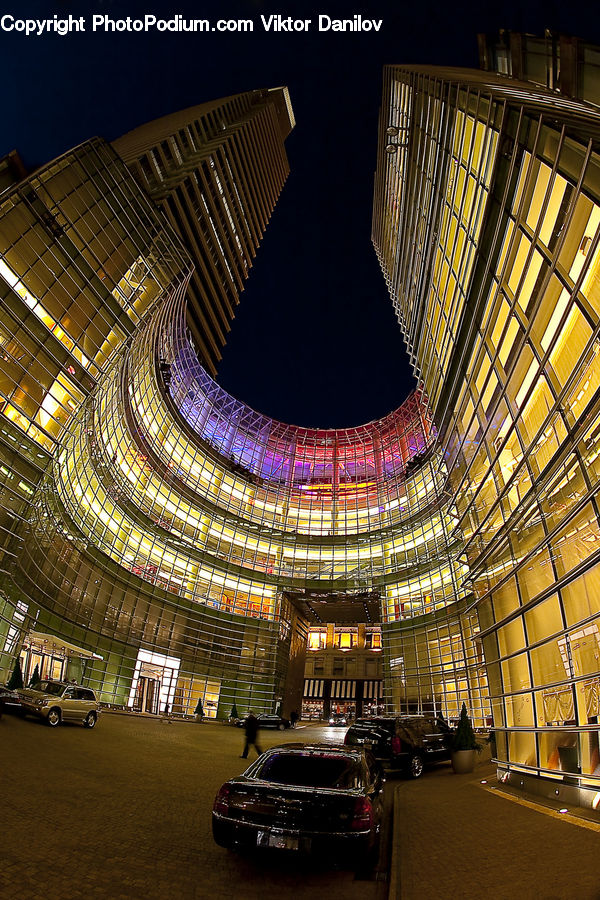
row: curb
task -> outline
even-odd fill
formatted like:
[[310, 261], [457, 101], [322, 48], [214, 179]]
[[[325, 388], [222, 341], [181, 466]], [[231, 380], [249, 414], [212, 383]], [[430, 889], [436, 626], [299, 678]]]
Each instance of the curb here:
[[401, 819], [399, 807], [400, 806], [399, 795], [403, 784], [399, 784], [394, 788], [393, 811], [392, 846], [391, 851], [388, 900], [400, 900], [401, 894], [401, 860], [400, 856], [401, 838]]
[[[405, 784], [401, 782], [395, 786], [393, 802], [393, 817], [392, 844], [390, 862], [389, 887], [388, 900], [401, 900], [402, 894], [402, 870], [403, 860], [401, 855], [402, 841], [402, 817], [400, 807], [400, 793]], [[473, 774], [477, 777], [477, 770], [483, 768], [492, 761], [485, 758], [478, 761]]]

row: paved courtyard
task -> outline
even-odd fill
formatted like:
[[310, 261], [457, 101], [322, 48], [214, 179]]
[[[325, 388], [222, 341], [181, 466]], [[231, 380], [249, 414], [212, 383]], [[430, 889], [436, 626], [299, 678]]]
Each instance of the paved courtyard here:
[[[243, 744], [243, 730], [213, 723], [164, 723], [157, 719], [104, 713], [93, 731], [72, 724], [50, 729], [42, 723], [5, 714], [0, 721], [0, 742], [2, 757], [2, 864], [0, 874], [0, 897], [49, 900], [69, 898], [179, 898], [279, 898], [286, 897], [370, 900], [380, 897], [384, 884], [355, 878], [353, 873], [303, 861], [263, 860], [232, 853], [214, 844], [211, 833], [211, 812], [214, 795], [224, 780], [244, 770], [246, 763], [239, 757]], [[284, 741], [334, 737], [334, 730], [311, 726], [286, 733], [262, 731], [260, 737], [264, 748]]]
[[[222, 782], [246, 767], [239, 757], [243, 744], [242, 730], [212, 723], [164, 723], [159, 719], [104, 713], [93, 732], [74, 725], [51, 729], [41, 723], [6, 715], [0, 720], [2, 856], [0, 871], [0, 897], [24, 900], [73, 900], [94, 897], [110, 900], [188, 900], [192, 898], [309, 898], [317, 900], [393, 900], [474, 900], [489, 895], [500, 900], [600, 900], [599, 823], [506, 795], [499, 789], [492, 764], [482, 760], [473, 775], [455, 776], [447, 763], [432, 768], [420, 781], [390, 780], [386, 789], [388, 804], [395, 795], [393, 858], [389, 880], [362, 880], [347, 871], [304, 860], [239, 856], [213, 844], [210, 816], [214, 795]], [[289, 732], [260, 732], [263, 747], [290, 740], [341, 739], [345, 730], [312, 725]], [[379, 875], [386, 874], [388, 846], [385, 840]]]
[[394, 862], [390, 887], [390, 900], [477, 900], [488, 897], [498, 900], [600, 900], [600, 824], [574, 809], [564, 816], [558, 812], [559, 803], [536, 802], [500, 788], [492, 763], [482, 761], [471, 775], [454, 775], [449, 765], [436, 766], [417, 782], [401, 781], [395, 787], [396, 797], [394, 823]]

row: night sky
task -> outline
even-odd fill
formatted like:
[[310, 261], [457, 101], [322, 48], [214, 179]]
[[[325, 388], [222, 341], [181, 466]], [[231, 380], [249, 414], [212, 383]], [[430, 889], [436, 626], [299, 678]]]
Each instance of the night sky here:
[[[82, 15], [88, 19], [88, 33], [27, 37], [0, 32], [0, 47], [5, 83], [0, 155], [16, 147], [28, 166], [40, 165], [95, 134], [110, 140], [144, 122], [182, 108], [244, 90], [288, 85], [298, 125], [287, 142], [291, 171], [254, 264], [228, 340], [218, 378], [223, 387], [259, 411], [294, 424], [328, 427], [357, 425], [384, 415], [398, 406], [414, 386], [401, 335], [370, 239], [373, 179], [383, 64], [410, 63], [477, 66], [477, 32], [496, 32], [502, 27], [538, 34], [550, 27], [600, 44], [599, 23], [590, 3], [578, 12], [577, 5], [547, 2], [412, 2], [329, 3], [204, 2], [128, 3], [101, 0], [95, 3], [4, 3], [0, 11], [19, 18]], [[104, 13], [115, 19], [154, 13], [157, 17], [254, 18], [253, 34], [91, 34], [91, 14]], [[318, 33], [318, 13], [347, 18], [358, 12], [365, 18], [383, 18], [380, 33]], [[264, 33], [260, 13], [314, 19], [309, 33]]]

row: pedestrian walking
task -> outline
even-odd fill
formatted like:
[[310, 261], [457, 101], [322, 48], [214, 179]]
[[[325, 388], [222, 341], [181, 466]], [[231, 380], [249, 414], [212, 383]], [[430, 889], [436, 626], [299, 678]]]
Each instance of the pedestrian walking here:
[[290, 713], [290, 719], [291, 727], [294, 728], [296, 727], [296, 724], [299, 718], [298, 714], [295, 710]]
[[251, 710], [250, 710], [244, 722], [245, 736], [245, 746], [240, 758], [247, 758], [250, 745], [253, 745], [258, 755], [262, 754], [262, 751], [257, 742], [257, 736], [259, 728], [259, 724], [257, 719]]

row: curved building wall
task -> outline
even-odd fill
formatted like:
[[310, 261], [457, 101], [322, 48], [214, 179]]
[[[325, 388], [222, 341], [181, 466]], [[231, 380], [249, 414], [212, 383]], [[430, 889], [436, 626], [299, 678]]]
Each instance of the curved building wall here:
[[[186, 301], [193, 266], [181, 243], [109, 147], [97, 139], [68, 154], [13, 190], [3, 208], [4, 246], [0, 272], [6, 310], [16, 310], [5, 344], [16, 364], [30, 339], [32, 359], [19, 384], [17, 369], [8, 372], [2, 436], [7, 485], [29, 466], [19, 505], [7, 513], [5, 565], [2, 580], [2, 663], [5, 673], [23, 641], [31, 654], [75, 654], [80, 676], [97, 686], [103, 701], [158, 711], [166, 704], [189, 714], [200, 697], [211, 714], [228, 715], [233, 705], [269, 710], [284, 696], [288, 665], [305, 638], [307, 622], [297, 600], [317, 594], [356, 597], [357, 619], [365, 615], [361, 596], [379, 598], [379, 618], [390, 633], [390, 654], [403, 622], [427, 629], [431, 615], [459, 621], [450, 611], [465, 594], [460, 538], [445, 490], [445, 474], [426, 400], [419, 390], [385, 419], [352, 429], [324, 430], [289, 426], [256, 413], [218, 387], [199, 363], [186, 326]], [[427, 691], [412, 690], [401, 702], [393, 677], [388, 682], [388, 700], [411, 709], [435, 706], [452, 715], [457, 709], [458, 691], [437, 683], [429, 701]], [[40, 390], [38, 363], [53, 367], [47, 392]], [[18, 249], [19, 233], [10, 216], [18, 216], [29, 255]]]
[[[99, 640], [90, 623], [100, 623], [100, 634], [142, 639], [142, 645], [180, 662], [182, 675], [207, 677], [220, 686], [222, 715], [239, 701], [266, 708], [282, 689], [292, 612], [285, 593], [302, 591], [358, 593], [375, 590], [380, 597], [382, 622], [389, 624], [447, 608], [461, 596], [465, 565], [454, 558], [460, 545], [447, 536], [456, 523], [441, 492], [443, 480], [425, 403], [418, 393], [383, 421], [349, 431], [322, 431], [287, 426], [258, 415], [227, 396], [208, 379], [190, 354], [181, 296], [164, 301], [113, 364], [74, 421], [56, 459], [36, 524], [26, 543], [24, 572], [31, 583], [42, 584], [45, 570], [63, 570], [59, 604], [79, 628], [87, 627], [86, 644]], [[212, 416], [230, 427], [222, 412], [235, 404], [238, 444], [243, 432], [246, 448], [252, 436], [262, 476], [217, 450]], [[180, 416], [172, 398], [195, 379], [219, 397], [212, 405], [201, 391], [194, 396], [194, 408], [205, 405], [203, 434], [191, 430], [188, 417]], [[206, 628], [207, 610], [212, 611], [214, 651], [204, 644], [193, 651], [191, 636]], [[274, 460], [293, 445], [293, 464], [275, 473], [265, 477], [265, 460]], [[240, 633], [253, 662], [236, 672], [232, 657]], [[118, 566], [120, 579], [129, 585], [116, 607], [113, 586], [100, 587]], [[120, 666], [131, 672], [137, 647], [135, 643], [122, 651]], [[251, 619], [260, 630], [261, 654], [245, 632]], [[263, 666], [272, 678], [262, 686], [253, 665]], [[436, 692], [437, 705], [455, 712], [443, 692]], [[98, 560], [111, 560], [99, 579]], [[67, 528], [68, 545], [58, 537]], [[94, 550], [93, 570], [86, 558]], [[47, 578], [49, 594], [57, 590]], [[183, 364], [194, 361], [187, 374]], [[417, 452], [431, 457], [420, 461]]]
[[[169, 239], [157, 221], [156, 212], [108, 144], [96, 138], [63, 155], [12, 188], [4, 190], [0, 198], [0, 444], [0, 576], [3, 582], [0, 597], [0, 666], [5, 674], [36, 614], [36, 593], [21, 595], [13, 583], [33, 496], [73, 415], [107, 368], [108, 360], [133, 333], [146, 311], [168, 288], [162, 270], [153, 263], [162, 252], [161, 237]], [[181, 289], [189, 277], [191, 262], [179, 244], [171, 245], [169, 289]]]
[[[492, 702], [498, 761], [509, 774], [545, 776], [553, 793], [557, 781], [567, 779], [589, 790], [588, 803], [600, 788], [599, 734], [600, 626], [598, 547], [600, 524], [597, 502], [600, 407], [600, 281], [600, 116], [591, 108], [491, 74], [420, 68], [387, 69], [374, 234], [386, 276], [410, 338], [447, 454], [450, 493], [457, 508], [475, 594]], [[425, 227], [417, 214], [427, 196], [428, 216]]]

